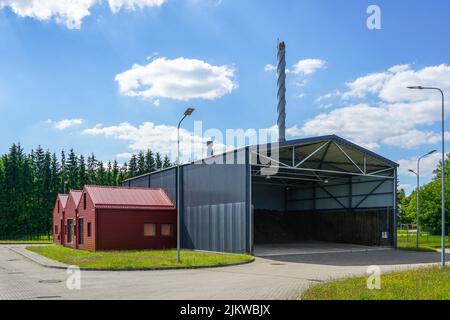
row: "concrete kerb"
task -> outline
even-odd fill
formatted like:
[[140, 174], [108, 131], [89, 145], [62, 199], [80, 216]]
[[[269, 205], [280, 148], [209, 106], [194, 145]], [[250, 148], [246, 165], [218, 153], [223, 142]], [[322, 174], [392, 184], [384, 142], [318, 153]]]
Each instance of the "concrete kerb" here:
[[[236, 266], [243, 265], [251, 263], [255, 261], [255, 257], [251, 257], [253, 258], [248, 261], [238, 262], [234, 263], [218, 265], [191, 266], [167, 267], [161, 267], [139, 268], [98, 268], [92, 268], [80, 267], [80, 271], [108, 271], [113, 272], [152, 271], [179, 270], [201, 269], [216, 268]], [[10, 250], [22, 256], [39, 265], [47, 268], [60, 269], [66, 269], [70, 266], [32, 252], [24, 248], [16, 249], [18, 248], [10, 248]], [[46, 263], [38, 260], [42, 260], [43, 258], [50, 261], [50, 263]], [[37, 256], [36, 258], [33, 254]]]

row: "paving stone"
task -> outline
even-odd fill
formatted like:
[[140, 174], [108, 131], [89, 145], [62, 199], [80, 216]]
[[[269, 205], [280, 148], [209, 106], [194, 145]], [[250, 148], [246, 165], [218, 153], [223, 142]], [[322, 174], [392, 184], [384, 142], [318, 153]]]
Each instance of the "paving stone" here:
[[[0, 299], [195, 299], [223, 299], [227, 300], [268, 299], [294, 299], [309, 286], [318, 282], [353, 275], [364, 275], [368, 265], [379, 265], [383, 272], [430, 265], [439, 261], [439, 253], [415, 252], [388, 250], [361, 252], [284, 255], [257, 259], [252, 264], [212, 269], [120, 272], [94, 271], [81, 271], [81, 290], [70, 290], [66, 288], [67, 270], [46, 268], [25, 258], [11, 250], [11, 246], [3, 245], [0, 248]], [[55, 283], [51, 280], [62, 280]]]

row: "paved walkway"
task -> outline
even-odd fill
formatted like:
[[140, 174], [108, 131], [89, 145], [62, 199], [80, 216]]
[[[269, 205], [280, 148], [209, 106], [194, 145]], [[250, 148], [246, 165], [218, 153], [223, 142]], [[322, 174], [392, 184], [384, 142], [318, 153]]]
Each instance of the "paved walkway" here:
[[284, 255], [265, 258], [257, 258], [254, 263], [238, 266], [210, 269], [158, 271], [115, 272], [93, 271], [82, 271], [81, 290], [72, 291], [67, 289], [65, 283], [68, 276], [65, 270], [46, 268], [11, 250], [14, 246], [3, 244], [0, 248], [0, 299], [228, 299], [294, 299], [311, 284], [336, 278], [352, 275], [363, 275], [369, 265], [380, 265], [383, 271], [396, 270], [426, 265], [439, 262], [439, 253], [424, 253], [390, 250], [291, 255]]
[[319, 241], [304, 241], [300, 243], [267, 244], [257, 245], [254, 250], [255, 256], [262, 257], [270, 257], [288, 255], [322, 254], [333, 253], [363, 252], [384, 250], [388, 250], [391, 248], [385, 247], [374, 247], [352, 244], [334, 243]]
[[67, 269], [70, 266], [65, 264], [36, 253], [26, 249], [26, 246], [22, 245], [18, 245], [16, 246], [10, 246], [10, 250], [21, 255], [22, 256], [43, 266], [45, 266], [51, 268]]

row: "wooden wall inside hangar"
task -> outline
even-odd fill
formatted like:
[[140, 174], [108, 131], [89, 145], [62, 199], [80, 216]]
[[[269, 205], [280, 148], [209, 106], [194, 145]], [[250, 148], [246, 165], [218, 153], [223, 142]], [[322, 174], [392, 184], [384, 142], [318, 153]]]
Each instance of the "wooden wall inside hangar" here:
[[[310, 240], [358, 244], [372, 246], [393, 246], [392, 237], [393, 232], [392, 217], [392, 209], [376, 209], [364, 209], [352, 211], [325, 211], [303, 212], [287, 212], [263, 210], [254, 210], [254, 244], [283, 243]], [[383, 232], [388, 232], [388, 238], [383, 238]]]

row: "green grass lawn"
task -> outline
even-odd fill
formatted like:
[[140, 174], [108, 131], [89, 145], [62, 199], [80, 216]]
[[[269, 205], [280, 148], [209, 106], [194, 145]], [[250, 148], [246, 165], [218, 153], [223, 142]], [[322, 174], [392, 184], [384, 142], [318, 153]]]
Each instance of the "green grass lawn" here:
[[27, 249], [34, 252], [69, 265], [75, 265], [80, 267], [91, 268], [130, 269], [166, 267], [186, 267], [199, 266], [224, 265], [241, 262], [246, 262], [252, 260], [253, 256], [238, 254], [228, 254], [200, 252], [185, 250], [181, 250], [181, 263], [176, 263], [176, 250], [170, 250], [114, 251], [92, 252], [68, 248], [61, 246], [51, 245], [53, 246], [37, 246], [27, 247]]
[[[441, 248], [441, 236], [432, 235], [428, 235], [425, 233], [421, 233], [419, 240], [419, 251], [434, 251]], [[416, 250], [416, 239], [417, 237], [415, 232], [410, 232], [407, 234], [406, 230], [398, 230], [397, 235], [397, 243], [399, 249], [412, 250]], [[446, 248], [450, 248], [450, 236], [446, 236]]]
[[0, 240], [0, 244], [49, 244], [53, 243], [53, 237], [50, 235], [44, 234], [46, 235], [34, 236], [28, 236], [9, 238], [1, 238]]
[[450, 267], [443, 270], [437, 267], [409, 271], [390, 273], [385, 274], [381, 276], [381, 290], [368, 290], [366, 282], [368, 277], [360, 277], [341, 280], [331, 282], [312, 286], [301, 298], [307, 300], [450, 300]]
[[0, 240], [0, 244], [50, 244], [54, 241], [50, 240]]

